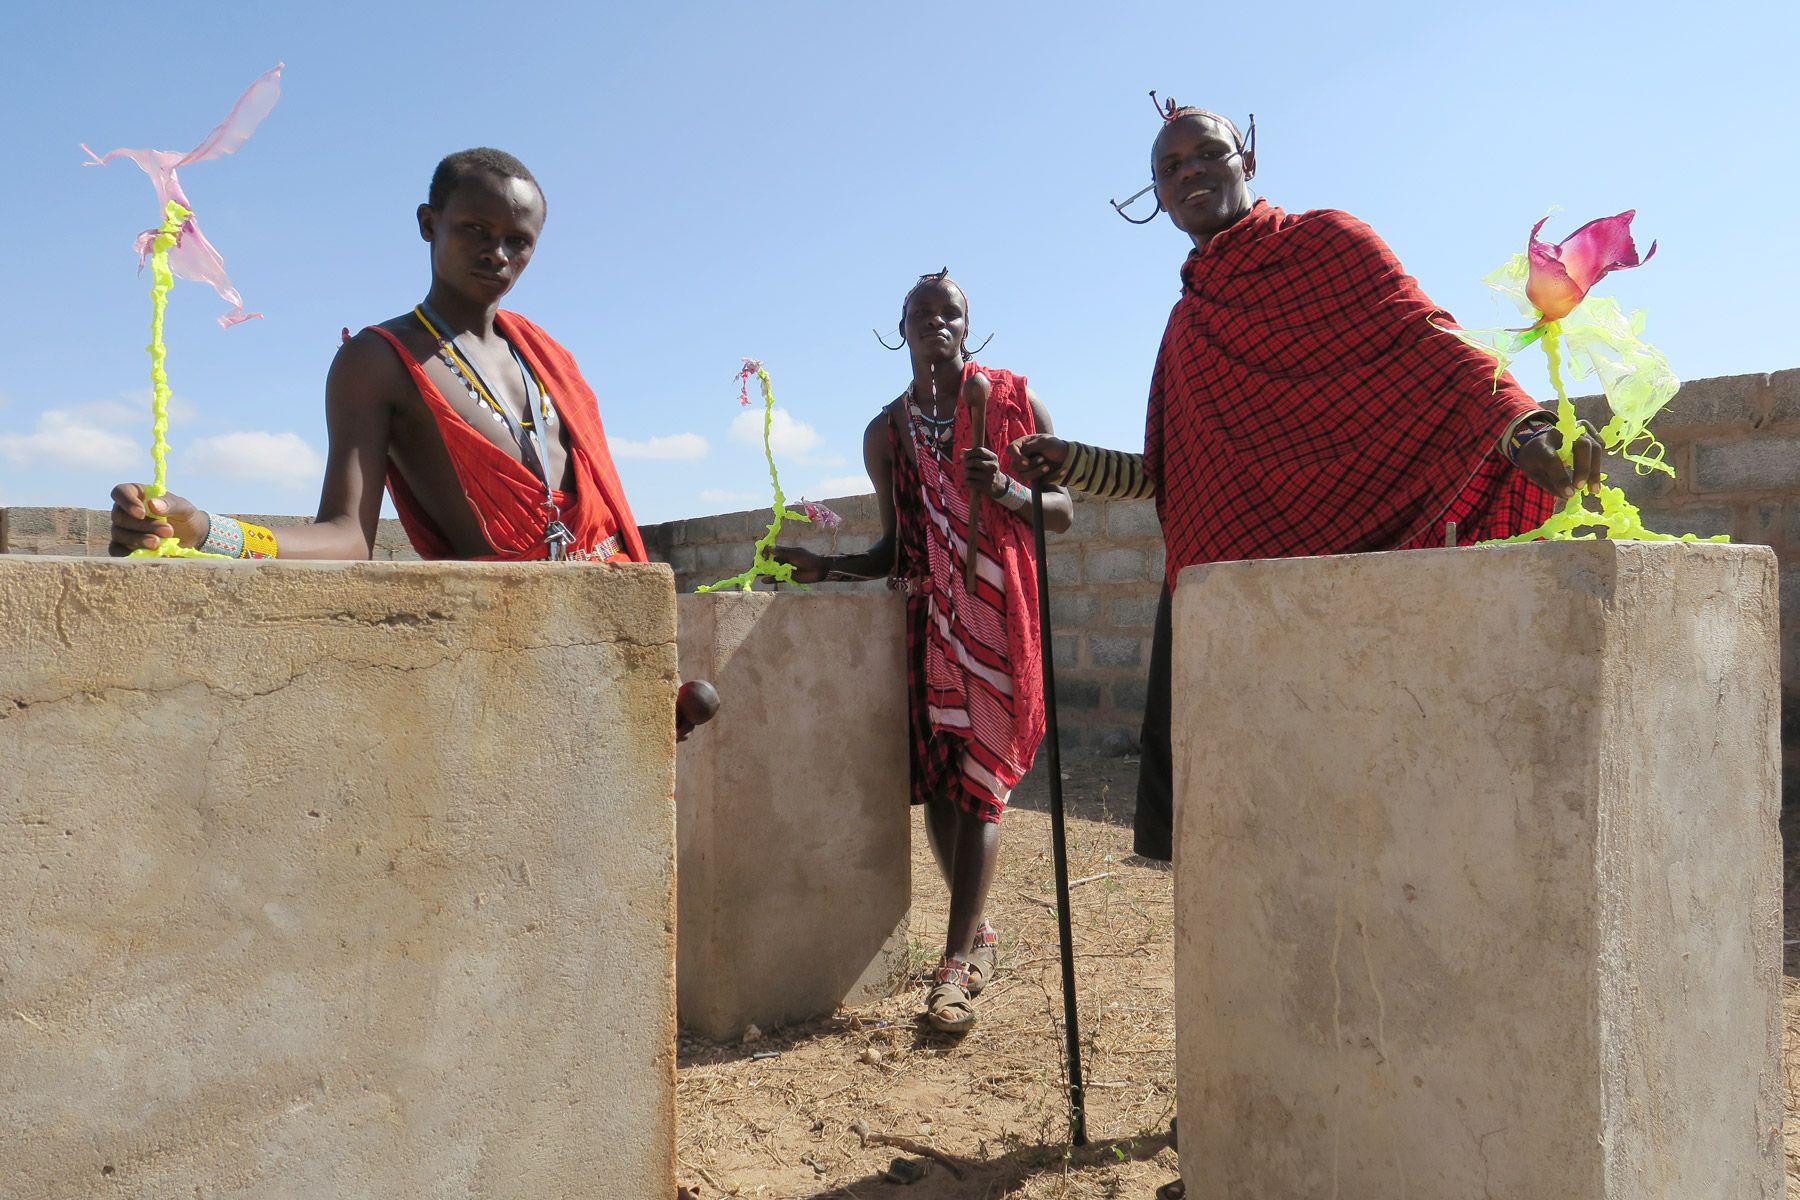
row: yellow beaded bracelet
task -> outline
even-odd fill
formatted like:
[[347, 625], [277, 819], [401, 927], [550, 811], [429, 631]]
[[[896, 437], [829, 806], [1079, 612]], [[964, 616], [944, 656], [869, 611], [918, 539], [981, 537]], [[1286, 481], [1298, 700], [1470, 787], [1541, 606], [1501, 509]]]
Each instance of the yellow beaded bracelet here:
[[251, 559], [272, 559], [278, 557], [278, 543], [275, 533], [269, 528], [247, 522], [242, 522], [243, 546], [241, 557]]

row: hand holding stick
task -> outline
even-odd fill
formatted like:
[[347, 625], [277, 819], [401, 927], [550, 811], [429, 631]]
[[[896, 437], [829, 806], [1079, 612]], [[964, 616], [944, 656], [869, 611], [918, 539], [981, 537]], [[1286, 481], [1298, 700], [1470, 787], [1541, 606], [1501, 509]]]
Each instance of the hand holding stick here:
[[[984, 374], [975, 371], [965, 382], [961, 391], [961, 398], [970, 413], [971, 448], [986, 449], [986, 408], [991, 392], [990, 382]], [[979, 492], [972, 490], [970, 495], [964, 570], [965, 591], [974, 591], [975, 585], [982, 498]]]

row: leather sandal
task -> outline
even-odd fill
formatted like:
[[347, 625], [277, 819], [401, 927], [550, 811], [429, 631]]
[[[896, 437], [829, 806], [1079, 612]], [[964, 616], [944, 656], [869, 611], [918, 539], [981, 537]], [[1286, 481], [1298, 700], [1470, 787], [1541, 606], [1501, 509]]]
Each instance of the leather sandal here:
[[976, 934], [974, 944], [967, 958], [970, 981], [969, 993], [971, 997], [978, 996], [997, 971], [999, 938], [996, 930], [984, 919]]
[[938, 963], [933, 975], [933, 986], [927, 997], [926, 1019], [934, 1029], [944, 1033], [961, 1034], [973, 1027], [977, 1020], [970, 990], [971, 975], [966, 963], [946, 956]]

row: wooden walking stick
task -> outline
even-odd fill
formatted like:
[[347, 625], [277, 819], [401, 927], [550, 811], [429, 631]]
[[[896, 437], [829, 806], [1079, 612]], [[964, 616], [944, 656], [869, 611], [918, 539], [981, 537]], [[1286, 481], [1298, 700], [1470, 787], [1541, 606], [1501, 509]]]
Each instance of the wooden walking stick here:
[[[963, 384], [961, 397], [970, 414], [971, 448], [986, 449], [986, 409], [991, 390], [990, 381], [978, 370]], [[965, 592], [972, 592], [975, 588], [982, 496], [972, 492], [970, 496], [964, 569]]]
[[1076, 986], [1073, 954], [1063, 795], [1061, 783], [1058, 718], [1056, 705], [1043, 507], [1044, 485], [1041, 480], [1033, 484], [1032, 505], [1035, 539], [1041, 650], [1053, 842], [1053, 862], [1055, 879], [1063, 993], [1065, 1037], [1072, 1145], [1086, 1146], [1085, 1099], [1080, 1060]]

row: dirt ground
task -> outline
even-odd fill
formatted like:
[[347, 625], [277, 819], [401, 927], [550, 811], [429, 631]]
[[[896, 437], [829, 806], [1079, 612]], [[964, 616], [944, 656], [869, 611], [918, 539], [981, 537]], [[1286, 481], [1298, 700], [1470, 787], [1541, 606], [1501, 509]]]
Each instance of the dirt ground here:
[[[915, 818], [912, 928], [913, 976], [879, 1003], [731, 1046], [683, 1037], [679, 1064], [679, 1178], [700, 1186], [704, 1200], [732, 1196], [795, 1200], [871, 1200], [878, 1197], [948, 1200], [1147, 1198], [1179, 1172], [1167, 1130], [1175, 1109], [1171, 877], [1131, 856], [1130, 812], [1136, 761], [1082, 759], [1064, 763], [1070, 864], [1080, 997], [1079, 1017], [1090, 1145], [1070, 1150], [1063, 1061], [1062, 1014], [1047, 800], [1040, 768], [1021, 787], [1007, 821], [989, 912], [1002, 936], [1002, 971], [977, 1003], [981, 1024], [961, 1041], [935, 1034], [918, 1021], [926, 974], [937, 953], [945, 914], [943, 891]], [[1788, 927], [1783, 986], [1788, 1196], [1800, 1198], [1800, 860], [1798, 853], [1787, 864]], [[910, 1187], [884, 1177], [897, 1158], [927, 1171]], [[1785, 832], [1789, 846], [1800, 842], [1800, 818]]]

